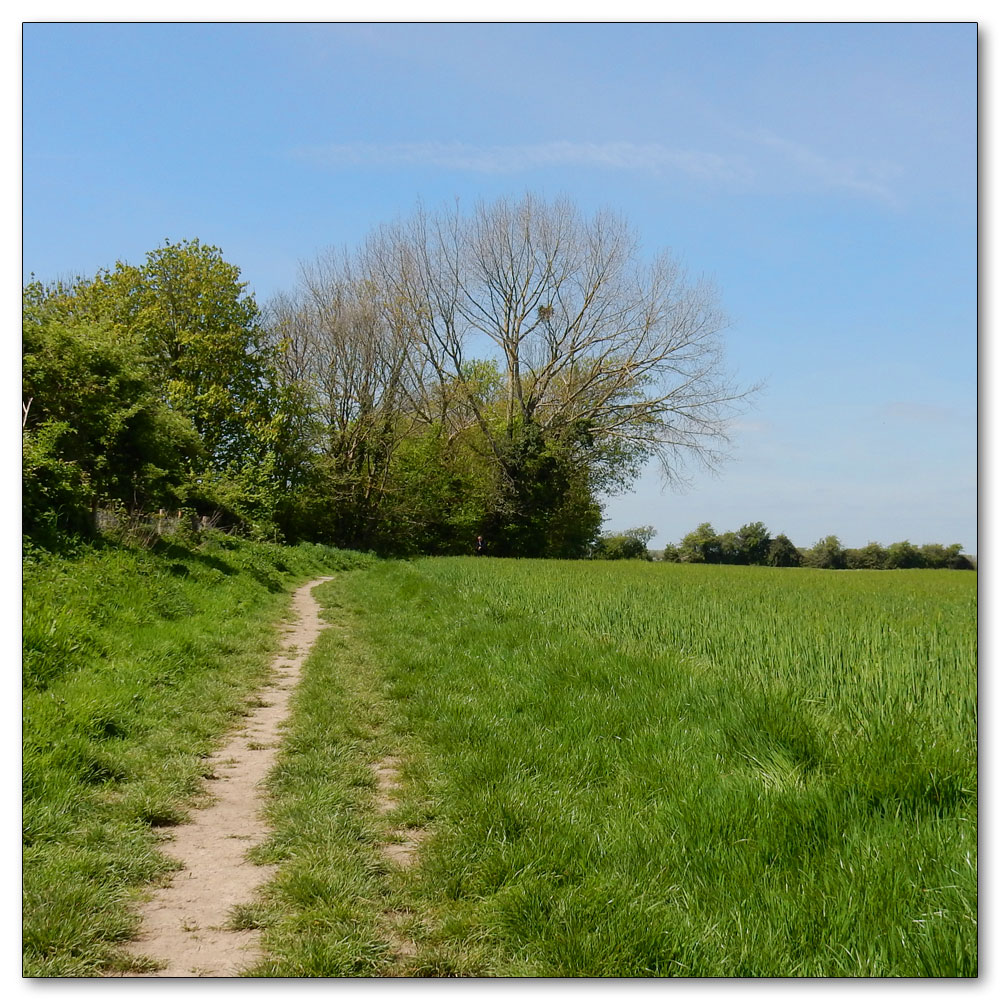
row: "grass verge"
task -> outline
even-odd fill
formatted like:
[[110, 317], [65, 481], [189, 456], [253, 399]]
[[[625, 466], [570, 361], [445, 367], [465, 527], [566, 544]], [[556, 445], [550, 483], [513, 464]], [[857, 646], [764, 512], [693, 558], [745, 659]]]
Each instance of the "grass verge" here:
[[249, 698], [265, 676], [278, 641], [274, 625], [287, 607], [289, 588], [312, 577], [371, 563], [370, 557], [311, 545], [288, 547], [243, 541], [212, 532], [196, 543], [159, 545], [151, 550], [113, 544], [84, 549], [71, 558], [35, 554], [25, 562], [23, 581], [23, 975], [30, 977], [92, 976], [136, 966], [116, 945], [132, 937], [137, 924], [131, 905], [138, 889], [167, 874], [170, 864], [157, 849], [159, 831], [184, 819], [200, 788], [206, 758], [235, 719], [250, 712]]

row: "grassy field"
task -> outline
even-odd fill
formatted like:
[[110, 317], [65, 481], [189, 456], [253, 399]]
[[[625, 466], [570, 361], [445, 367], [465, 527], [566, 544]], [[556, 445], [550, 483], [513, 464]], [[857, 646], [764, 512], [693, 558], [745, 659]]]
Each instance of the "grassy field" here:
[[[264, 856], [284, 863], [265, 904], [246, 917], [263, 928], [272, 957], [256, 975], [759, 976], [974, 976], [977, 971], [976, 575], [921, 571], [856, 573], [673, 565], [433, 559], [384, 564], [317, 589], [339, 629], [327, 631], [311, 662], [290, 740], [273, 781], [275, 836]], [[373, 813], [371, 763], [388, 753], [404, 759], [401, 815], [389, 822]], [[379, 842], [401, 823], [427, 832], [417, 867], [400, 872], [380, 856]]]
[[249, 712], [248, 701], [263, 677], [278, 639], [274, 627], [285, 611], [291, 585], [324, 573], [372, 562], [366, 557], [316, 546], [280, 547], [213, 535], [193, 544], [160, 545], [155, 551], [114, 545], [84, 549], [72, 559], [38, 555], [25, 561], [23, 581], [23, 969], [26, 976], [89, 976], [132, 965], [115, 947], [130, 937], [137, 923], [130, 907], [136, 888], [161, 877], [170, 866], [157, 850], [158, 832], [183, 818], [201, 784], [206, 757], [228, 725]]
[[[255, 854], [282, 867], [259, 899], [233, 913], [233, 926], [263, 928], [268, 958], [250, 973], [259, 976], [975, 976], [977, 971], [976, 574], [939, 571], [843, 572], [634, 563], [569, 563], [460, 558], [386, 562], [314, 546], [284, 548], [218, 538], [152, 552], [111, 546], [68, 559], [29, 560], [24, 576], [24, 970], [28, 976], [87, 976], [129, 967], [116, 946], [136, 929], [130, 905], [137, 888], [163, 877], [169, 865], [156, 850], [159, 829], [180, 820], [199, 788], [206, 753], [247, 704], [267, 668], [290, 587], [302, 580], [353, 567], [315, 590], [329, 622], [307, 665], [279, 762], [270, 779], [272, 837]], [[400, 808], [387, 816], [376, 811], [372, 765], [390, 755], [401, 762]], [[384, 844], [409, 830], [424, 834], [417, 865], [401, 870], [384, 857]]]

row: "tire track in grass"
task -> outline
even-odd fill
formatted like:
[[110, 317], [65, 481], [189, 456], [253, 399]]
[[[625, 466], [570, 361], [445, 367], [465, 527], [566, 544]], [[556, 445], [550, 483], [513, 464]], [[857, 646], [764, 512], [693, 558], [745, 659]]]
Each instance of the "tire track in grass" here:
[[246, 852], [263, 841], [270, 832], [262, 818], [264, 804], [261, 786], [275, 762], [283, 724], [289, 715], [291, 695], [300, 678], [301, 669], [320, 632], [326, 627], [311, 589], [333, 577], [321, 577], [297, 589], [292, 598], [289, 623], [283, 628], [281, 649], [273, 662], [270, 681], [249, 703], [256, 706], [230, 741], [207, 760], [213, 774], [205, 790], [211, 801], [207, 807], [193, 810], [190, 822], [174, 827], [162, 851], [181, 863], [181, 869], [140, 908], [142, 922], [139, 937], [125, 947], [131, 955], [151, 958], [162, 966], [156, 972], [139, 974], [157, 977], [233, 977], [260, 958], [258, 929], [233, 930], [227, 927], [233, 907], [250, 902], [256, 889], [276, 873], [276, 865], [255, 865], [246, 859]]
[[[420, 952], [417, 944], [405, 930], [405, 926], [412, 921], [414, 915], [411, 911], [403, 909], [387, 909], [382, 914], [385, 933], [392, 952], [394, 963], [384, 974], [388, 976], [407, 975], [406, 963]], [[394, 827], [388, 831], [388, 836], [381, 844], [382, 855], [391, 863], [403, 869], [410, 867], [415, 861], [418, 848], [428, 834], [428, 830], [413, 827], [399, 828]], [[375, 795], [375, 811], [389, 820], [397, 804], [396, 793], [400, 786], [399, 777], [400, 760], [390, 755], [371, 765], [376, 782]]]

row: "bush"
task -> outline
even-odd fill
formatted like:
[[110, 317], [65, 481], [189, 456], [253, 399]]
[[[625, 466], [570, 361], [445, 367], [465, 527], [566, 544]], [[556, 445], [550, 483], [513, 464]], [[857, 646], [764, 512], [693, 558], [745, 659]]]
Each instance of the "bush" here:
[[627, 559], [641, 559], [648, 560], [652, 559], [647, 547], [648, 543], [655, 534], [655, 530], [649, 526], [629, 529], [621, 533], [602, 535], [597, 541], [593, 548], [592, 557], [596, 559], [616, 560]]
[[799, 567], [802, 563], [802, 556], [797, 548], [786, 535], [780, 534], [771, 540], [768, 548], [767, 565], [778, 567]]
[[808, 550], [803, 561], [804, 565], [814, 568], [831, 569], [845, 569], [847, 564], [846, 554], [837, 536], [831, 535], [820, 540], [812, 549]]
[[921, 568], [925, 567], [925, 561], [920, 551], [907, 540], [890, 544], [886, 552], [885, 569], [902, 569]]
[[60, 441], [73, 432], [66, 422], [50, 421], [35, 430], [25, 430], [22, 434], [22, 529], [24, 534], [39, 544], [51, 547], [65, 534], [85, 534], [92, 529], [92, 521], [89, 514], [95, 496], [89, 478], [77, 464], [64, 458]]

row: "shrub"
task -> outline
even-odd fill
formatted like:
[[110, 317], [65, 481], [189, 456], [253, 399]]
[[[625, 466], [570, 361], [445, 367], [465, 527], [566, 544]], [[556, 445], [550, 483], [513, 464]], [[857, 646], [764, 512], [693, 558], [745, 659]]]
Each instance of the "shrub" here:
[[655, 530], [649, 526], [628, 529], [620, 533], [602, 535], [597, 541], [592, 552], [593, 558], [598, 559], [617, 560], [624, 559], [652, 559], [647, 547], [648, 543], [655, 534]]

